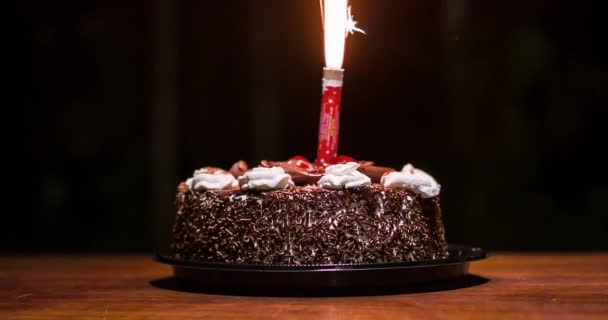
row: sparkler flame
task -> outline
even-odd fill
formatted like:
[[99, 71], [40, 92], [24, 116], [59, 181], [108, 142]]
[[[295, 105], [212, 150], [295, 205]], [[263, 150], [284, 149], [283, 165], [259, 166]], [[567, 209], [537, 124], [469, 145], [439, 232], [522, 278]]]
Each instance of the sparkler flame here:
[[325, 33], [325, 49], [326, 67], [332, 69], [341, 69], [342, 67], [344, 56], [345, 40], [348, 35], [357, 32], [365, 34], [365, 31], [359, 28], [352, 14], [352, 7], [348, 5], [348, 0], [320, 0], [320, 4], [322, 16], [322, 20]]

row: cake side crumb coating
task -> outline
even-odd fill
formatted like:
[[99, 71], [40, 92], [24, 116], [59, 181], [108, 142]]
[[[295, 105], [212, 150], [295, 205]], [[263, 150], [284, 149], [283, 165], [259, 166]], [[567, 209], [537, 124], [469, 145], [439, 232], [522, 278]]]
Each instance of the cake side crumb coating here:
[[329, 264], [352, 263], [406, 262], [447, 258], [447, 246], [438, 197], [426, 199], [410, 191], [374, 185], [342, 190], [326, 190], [313, 186], [293, 188], [271, 192], [217, 191], [198, 192], [180, 185], [176, 200], [176, 217], [173, 248], [176, 258], [211, 262], [281, 264]]

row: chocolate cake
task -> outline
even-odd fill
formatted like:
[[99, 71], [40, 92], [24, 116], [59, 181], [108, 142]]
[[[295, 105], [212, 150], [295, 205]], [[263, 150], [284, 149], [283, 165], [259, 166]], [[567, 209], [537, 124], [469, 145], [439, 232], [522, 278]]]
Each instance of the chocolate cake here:
[[439, 192], [440, 187], [431, 176], [409, 165], [399, 172], [389, 168], [378, 167], [370, 162], [350, 162], [322, 168], [317, 167], [302, 159], [293, 159], [288, 162], [262, 162], [260, 167], [249, 170], [245, 162], [239, 162], [229, 171], [213, 168], [206, 168], [196, 171], [193, 177], [179, 186], [176, 201], [176, 216], [173, 249], [176, 258], [212, 262], [255, 264], [292, 265], [406, 262], [447, 258], [447, 246], [441, 215]]

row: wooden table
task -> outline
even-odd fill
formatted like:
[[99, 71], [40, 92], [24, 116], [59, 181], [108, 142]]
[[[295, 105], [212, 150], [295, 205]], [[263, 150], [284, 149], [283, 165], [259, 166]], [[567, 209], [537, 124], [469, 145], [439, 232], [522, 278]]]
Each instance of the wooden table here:
[[160, 280], [171, 275], [170, 267], [153, 263], [148, 256], [0, 256], [0, 319], [256, 319], [507, 319], [608, 319], [608, 254], [496, 254], [487, 260], [473, 264], [471, 272], [476, 275], [468, 280], [469, 284], [442, 291], [416, 290], [408, 293], [379, 296], [335, 297], [246, 297], [173, 291], [158, 284], [172, 280]]

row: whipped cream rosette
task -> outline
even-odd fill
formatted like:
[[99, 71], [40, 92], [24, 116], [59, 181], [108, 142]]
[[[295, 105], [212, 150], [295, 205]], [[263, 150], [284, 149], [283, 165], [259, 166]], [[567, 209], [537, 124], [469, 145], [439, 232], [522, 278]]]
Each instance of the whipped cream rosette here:
[[383, 176], [380, 183], [386, 187], [400, 188], [409, 190], [421, 195], [424, 198], [431, 198], [439, 195], [441, 187], [434, 178], [425, 172], [419, 169], [416, 169], [412, 164], [407, 164], [402, 170], [401, 172], [392, 172]]
[[234, 176], [228, 172], [220, 169], [212, 168], [203, 168], [195, 171], [193, 177], [188, 179], [186, 183], [190, 188], [197, 191], [214, 190], [233, 190], [238, 188], [238, 183]]
[[247, 172], [238, 178], [239, 186], [240, 184], [242, 190], [282, 190], [294, 186], [294, 184], [290, 175], [285, 173], [283, 169], [279, 167], [263, 168], [265, 167], [258, 167]]
[[326, 167], [324, 176], [319, 180], [318, 185], [325, 189], [333, 189], [335, 190], [352, 188], [371, 184], [371, 179], [357, 170], [360, 164], [353, 162], [334, 165]]

